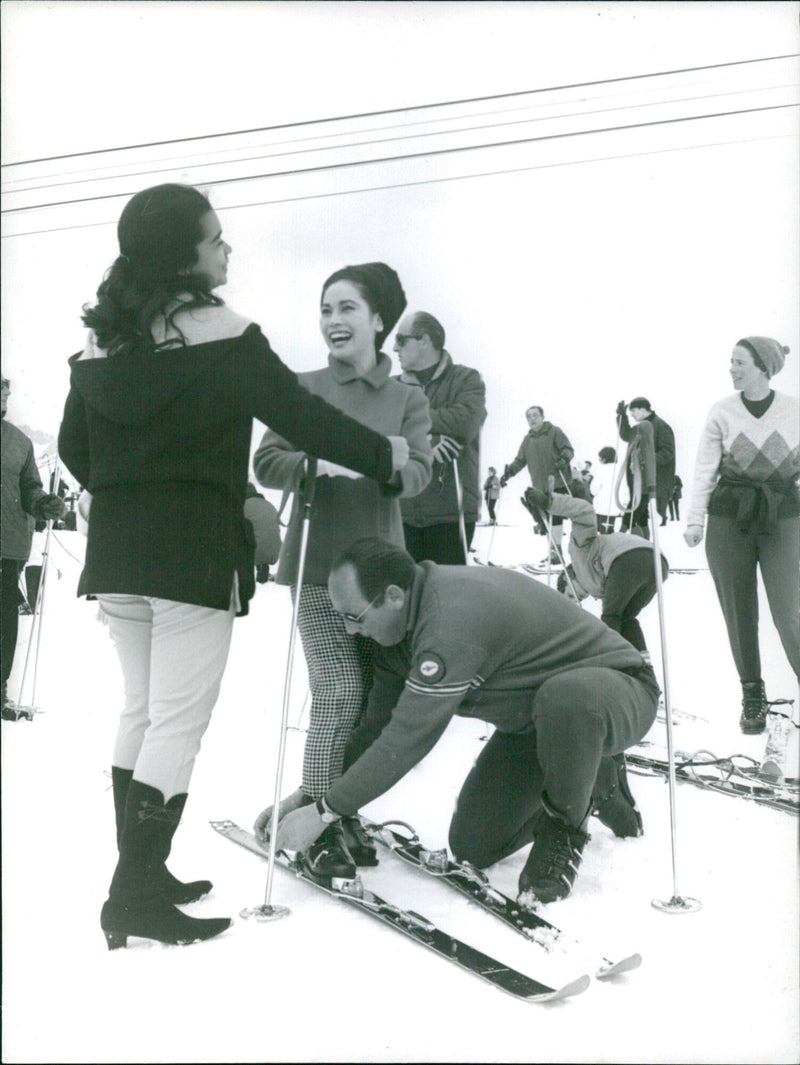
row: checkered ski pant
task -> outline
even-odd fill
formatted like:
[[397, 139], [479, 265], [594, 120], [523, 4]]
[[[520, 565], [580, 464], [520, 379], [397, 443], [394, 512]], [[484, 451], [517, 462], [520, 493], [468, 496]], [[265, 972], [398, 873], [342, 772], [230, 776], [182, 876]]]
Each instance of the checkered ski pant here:
[[[322, 796], [336, 778], [341, 776], [345, 747], [363, 712], [372, 680], [372, 642], [364, 637], [349, 635], [340, 616], [334, 612], [326, 586], [304, 585], [301, 591], [298, 612], [298, 629], [302, 643], [308, 672], [311, 694], [310, 724], [304, 751], [302, 788], [305, 793], [315, 799]], [[292, 599], [296, 594], [296, 587], [292, 586]]]

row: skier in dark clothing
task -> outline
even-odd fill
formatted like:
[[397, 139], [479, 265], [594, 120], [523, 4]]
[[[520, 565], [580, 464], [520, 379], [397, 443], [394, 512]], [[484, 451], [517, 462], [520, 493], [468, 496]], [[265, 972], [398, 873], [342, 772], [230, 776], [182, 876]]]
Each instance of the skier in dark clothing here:
[[[280, 821], [277, 847], [303, 851], [318, 838], [332, 819], [353, 814], [393, 786], [435, 746], [454, 714], [490, 721], [496, 729], [462, 787], [450, 829], [450, 847], [456, 856], [483, 868], [535, 841], [519, 883], [521, 902], [552, 901], [570, 894], [588, 835], [586, 830], [598, 777], [603, 776], [614, 803], [626, 801], [618, 784], [613, 758], [641, 739], [655, 718], [659, 691], [650, 665], [630, 643], [552, 589], [506, 569], [415, 564], [408, 553], [375, 537], [358, 541], [336, 559], [329, 580], [330, 598], [350, 629], [377, 642], [374, 681], [363, 723], [350, 739], [345, 770], [316, 804], [293, 811]], [[269, 827], [265, 810], [254, 826], [262, 839]]]
[[236, 614], [244, 614], [255, 587], [253, 545], [244, 511], [253, 417], [269, 424], [306, 450], [389, 485], [408, 457], [407, 441], [382, 436], [308, 393], [273, 351], [258, 326], [227, 309], [212, 291], [226, 282], [230, 247], [222, 238], [220, 221], [204, 195], [190, 186], [167, 183], [136, 194], [124, 208], [118, 226], [120, 252], [82, 318], [90, 330], [84, 350], [70, 358], [71, 383], [59, 436], [59, 452], [66, 466], [91, 495], [86, 561], [77, 591], [96, 596], [115, 645], [125, 680], [125, 704], [117, 734], [112, 772], [119, 858], [100, 918], [109, 949], [126, 946], [128, 935], [185, 944], [217, 935], [231, 924], [228, 918], [198, 920], [173, 905], [193, 901], [211, 889], [209, 880], [183, 884], [164, 865], [185, 805], [194, 762], [218, 696]]
[[[653, 432], [656, 468], [656, 507], [663, 524], [666, 520], [667, 504], [672, 494], [675, 471], [675, 440], [672, 428], [652, 410], [649, 400], [643, 397], [635, 397], [628, 406], [631, 416], [636, 423], [645, 420], [649, 421], [653, 427]], [[625, 531], [633, 526], [638, 528], [643, 536], [647, 537], [649, 532], [648, 503], [644, 495], [631, 516], [630, 510], [623, 515], [621, 530]], [[633, 437], [634, 427], [630, 424], [626, 411], [625, 401], [620, 401], [616, 410], [617, 421], [620, 438], [629, 443]]]
[[[398, 326], [394, 348], [402, 369], [399, 380], [424, 391], [430, 408], [433, 469], [430, 481], [420, 494], [400, 500], [406, 549], [418, 561], [426, 559], [444, 564], [467, 564], [467, 552], [471, 543], [480, 507], [479, 469], [481, 428], [486, 418], [485, 385], [477, 370], [455, 363], [445, 347], [445, 330], [434, 316], [426, 312], [405, 314]], [[466, 544], [462, 542], [460, 524], [463, 519]]]
[[[525, 466], [527, 466], [532, 486], [543, 491], [547, 491], [549, 476], [554, 478], [556, 492], [570, 493], [572, 474], [571, 462], [575, 451], [563, 430], [544, 419], [543, 407], [533, 405], [525, 412], [530, 430], [522, 441], [517, 455], [511, 463], [506, 465], [500, 480], [501, 488]], [[563, 537], [562, 518], [554, 517], [551, 528], [553, 547], [550, 558], [551, 563], [558, 564], [561, 560], [561, 545]]]
[[683, 484], [681, 478], [676, 474], [674, 478], [673, 486], [673, 491], [668, 504], [669, 520], [680, 520], [680, 501], [682, 497], [682, 490]]
[[24, 601], [19, 589], [20, 574], [30, 554], [34, 519], [44, 520], [61, 518], [66, 511], [66, 504], [55, 494], [45, 492], [35, 462], [32, 442], [22, 431], [6, 420], [7, 403], [11, 388], [9, 380], [3, 376], [2, 383], [2, 510], [0, 525], [2, 587], [0, 591], [0, 659], [2, 671], [2, 718], [8, 720], [17, 720], [18, 714], [15, 703], [7, 697], [7, 684], [13, 665], [18, 635], [19, 606]]

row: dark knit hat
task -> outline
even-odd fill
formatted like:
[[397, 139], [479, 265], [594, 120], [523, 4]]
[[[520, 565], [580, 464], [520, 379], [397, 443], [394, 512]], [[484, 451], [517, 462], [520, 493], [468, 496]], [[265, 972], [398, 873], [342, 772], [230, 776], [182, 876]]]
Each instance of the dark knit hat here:
[[782, 345], [775, 339], [757, 336], [752, 336], [737, 341], [736, 347], [742, 347], [749, 351], [752, 356], [757, 367], [771, 377], [778, 373], [784, 367], [786, 355], [790, 352], [789, 347]]
[[380, 314], [384, 328], [376, 337], [377, 346], [380, 347], [399, 320], [407, 305], [406, 297], [397, 273], [389, 266], [381, 262], [373, 262], [349, 266], [336, 271], [328, 277], [323, 286], [321, 300], [331, 284], [340, 281], [349, 281], [357, 286], [373, 312]]
[[639, 396], [631, 400], [628, 404], [629, 408], [643, 408], [649, 411], [653, 410], [650, 403], [645, 397]]

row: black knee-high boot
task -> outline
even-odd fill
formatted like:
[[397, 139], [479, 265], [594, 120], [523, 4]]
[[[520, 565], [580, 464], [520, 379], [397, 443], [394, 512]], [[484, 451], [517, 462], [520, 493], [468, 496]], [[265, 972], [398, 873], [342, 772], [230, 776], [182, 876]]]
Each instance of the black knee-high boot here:
[[[200, 880], [184, 883], [177, 879], [164, 865], [160, 874], [163, 895], [172, 904], [187, 904], [198, 900], [212, 891], [213, 883], [207, 880]], [[116, 820], [117, 846], [119, 848], [124, 820], [127, 795], [134, 771], [112, 766], [112, 780]], [[178, 813], [180, 819], [188, 795], [184, 794], [180, 796], [175, 796], [170, 802], [182, 799]]]
[[178, 910], [163, 895], [161, 874], [180, 815], [175, 798], [165, 805], [161, 792], [132, 778], [129, 785], [119, 846], [119, 858], [109, 890], [109, 897], [101, 910], [101, 924], [110, 950], [126, 946], [128, 936], [136, 936], [173, 944], [185, 944], [210, 938], [229, 928], [230, 918], [195, 919]]

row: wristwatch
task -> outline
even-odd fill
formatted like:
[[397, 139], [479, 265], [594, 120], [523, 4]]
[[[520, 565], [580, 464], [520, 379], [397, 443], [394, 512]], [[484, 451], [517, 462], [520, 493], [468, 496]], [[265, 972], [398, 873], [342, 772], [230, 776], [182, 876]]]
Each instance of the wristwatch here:
[[326, 803], [323, 796], [316, 800], [315, 806], [323, 822], [329, 824], [341, 820], [341, 815], [332, 810]]

